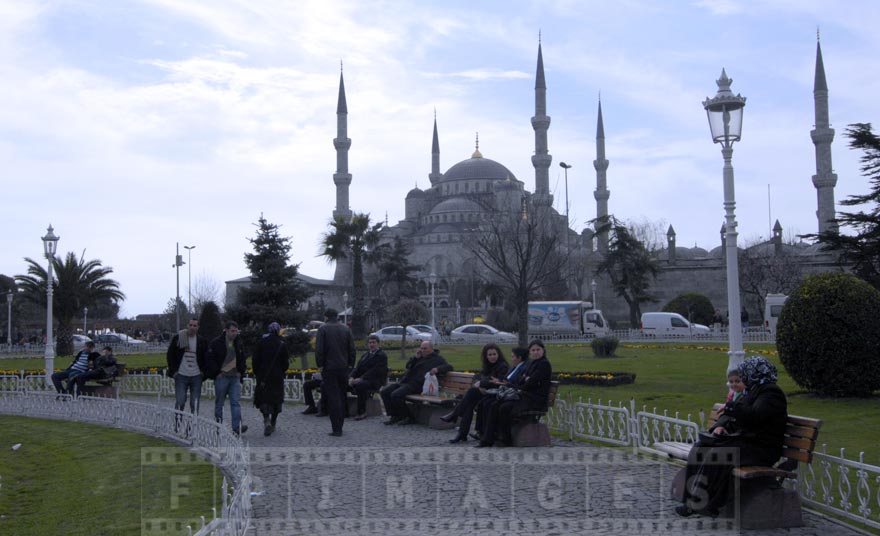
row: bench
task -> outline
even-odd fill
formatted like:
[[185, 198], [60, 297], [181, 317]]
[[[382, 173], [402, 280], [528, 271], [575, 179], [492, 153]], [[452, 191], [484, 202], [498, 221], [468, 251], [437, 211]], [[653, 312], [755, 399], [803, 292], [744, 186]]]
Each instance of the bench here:
[[456, 397], [464, 395], [473, 384], [475, 375], [471, 373], [453, 372], [449, 372], [438, 377], [439, 391], [437, 395], [408, 395], [406, 398], [414, 418], [418, 422], [434, 429], [449, 429], [457, 426], [454, 422], [450, 423], [443, 422], [440, 417], [450, 411], [458, 402]]
[[[799, 527], [803, 525], [800, 498], [797, 490], [783, 488], [780, 484], [786, 479], [797, 479], [797, 463], [811, 463], [822, 420], [788, 414], [783, 444], [783, 459], [772, 467], [754, 466], [745, 466], [732, 469], [734, 489], [739, 488], [739, 505], [731, 500], [720, 514], [725, 517], [737, 517], [737, 505], [741, 528], [758, 529]], [[686, 461], [693, 444], [678, 442], [661, 442], [654, 445], [656, 450], [666, 453], [672, 459]], [[674, 479], [672, 488], [673, 497], [680, 499], [683, 495], [685, 475], [683, 467]], [[723, 404], [715, 404], [710, 414], [709, 427], [716, 421]]]
[[559, 381], [551, 381], [550, 389], [548, 394], [547, 409], [543, 411], [531, 411], [520, 414], [514, 422], [512, 432], [512, 436], [514, 440], [514, 446], [521, 447], [550, 446], [550, 435], [548, 426], [540, 420], [555, 403], [557, 396], [559, 385]]
[[119, 388], [118, 383], [122, 376], [126, 374], [126, 363], [117, 362], [116, 367], [116, 374], [107, 378], [95, 379], [90, 380], [84, 384], [80, 394], [90, 396], [95, 396], [109, 398], [118, 398], [119, 394]]

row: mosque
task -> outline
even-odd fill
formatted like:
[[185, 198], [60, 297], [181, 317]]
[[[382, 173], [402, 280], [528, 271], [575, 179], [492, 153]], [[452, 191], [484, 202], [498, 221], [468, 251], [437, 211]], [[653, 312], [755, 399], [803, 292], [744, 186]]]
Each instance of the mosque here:
[[[608, 250], [608, 236], [588, 229], [578, 232], [570, 228], [566, 216], [553, 209], [553, 197], [549, 189], [549, 169], [553, 160], [546, 141], [551, 118], [548, 114], [542, 47], [539, 41], [535, 79], [535, 107], [531, 122], [535, 135], [535, 148], [531, 160], [535, 171], [533, 193], [504, 165], [480, 154], [478, 137], [473, 155], [441, 172], [439, 135], [435, 116], [433, 130], [430, 188], [414, 188], [406, 194], [404, 219], [385, 228], [383, 240], [401, 239], [410, 247], [410, 263], [422, 268], [418, 274], [421, 302], [430, 305], [429, 273], [437, 276], [434, 295], [438, 322], [463, 323], [501, 304], [487, 295], [485, 272], [468, 246], [481, 222], [494, 212], [528, 205], [542, 210], [566, 237], [569, 254], [590, 267], [586, 278], [570, 286], [568, 299], [592, 299], [591, 279], [595, 279], [596, 302], [610, 320], [627, 320], [629, 309], [623, 299], [613, 295], [606, 281], [592, 274], [593, 268]], [[666, 247], [659, 252], [661, 270], [651, 291], [656, 301], [643, 304], [642, 311], [656, 310], [682, 292], [695, 292], [708, 296], [717, 309], [727, 310], [724, 226], [721, 230], [721, 245], [709, 251], [699, 248], [677, 247], [673, 225], [669, 225]], [[811, 178], [817, 193], [817, 231], [836, 229], [834, 195], [837, 178], [831, 167], [831, 146], [835, 134], [829, 123], [828, 92], [820, 45], [817, 41], [814, 89], [815, 127], [811, 134], [816, 156], [816, 174]], [[837, 269], [836, 259], [812, 244], [783, 244], [781, 225], [777, 220], [771, 240], [740, 252], [752, 257], [787, 256], [805, 274]], [[332, 176], [336, 189], [336, 204], [332, 217], [350, 218], [349, 193], [352, 177], [347, 165], [351, 140], [347, 135], [348, 110], [343, 76], [340, 72], [337, 108], [336, 171]], [[351, 264], [339, 261], [332, 281], [303, 276], [301, 280], [313, 290], [312, 302], [346, 308], [351, 285]], [[607, 187], [608, 160], [605, 153], [605, 135], [600, 101], [596, 131], [596, 187], [594, 191], [597, 218], [608, 215], [610, 191]], [[227, 282], [227, 302], [235, 299], [237, 288], [250, 282], [248, 277]], [[756, 305], [751, 304], [753, 318], [761, 318]], [[370, 272], [365, 273], [369, 286]]]

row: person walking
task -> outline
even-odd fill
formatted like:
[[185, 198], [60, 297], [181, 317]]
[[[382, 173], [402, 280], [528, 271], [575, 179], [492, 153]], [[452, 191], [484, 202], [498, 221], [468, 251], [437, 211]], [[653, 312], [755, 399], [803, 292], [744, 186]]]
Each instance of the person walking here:
[[215, 418], [217, 422], [223, 422], [223, 406], [228, 395], [230, 405], [233, 434], [238, 435], [247, 431], [248, 426], [241, 423], [241, 410], [240, 406], [241, 386], [247, 367], [243, 345], [239, 336], [239, 328], [237, 323], [233, 321], [227, 321], [224, 333], [212, 341], [209, 345], [206, 362], [207, 376], [214, 379], [215, 393]]
[[174, 379], [175, 387], [175, 410], [184, 411], [187, 399], [187, 391], [189, 391], [191, 413], [198, 414], [202, 383], [206, 369], [206, 361], [208, 342], [205, 338], [198, 335], [199, 319], [193, 318], [188, 321], [187, 329], [180, 331], [173, 336], [166, 352], [167, 376]]
[[322, 368], [322, 396], [326, 398], [326, 404], [321, 403], [326, 407], [329, 414], [332, 430], [329, 435], [336, 437], [342, 436], [342, 432], [344, 420], [344, 408], [346, 393], [348, 386], [349, 371], [354, 365], [356, 355], [353, 337], [349, 328], [338, 321], [338, 311], [328, 308], [325, 312], [325, 323], [318, 329], [315, 346], [316, 363]]
[[254, 405], [262, 412], [264, 423], [264, 436], [269, 436], [274, 432], [278, 415], [282, 410], [284, 398], [284, 381], [286, 372], [289, 367], [289, 354], [287, 346], [280, 334], [281, 326], [276, 322], [272, 322], [268, 327], [268, 333], [260, 340], [252, 357], [252, 364], [255, 378], [257, 383], [254, 395]]

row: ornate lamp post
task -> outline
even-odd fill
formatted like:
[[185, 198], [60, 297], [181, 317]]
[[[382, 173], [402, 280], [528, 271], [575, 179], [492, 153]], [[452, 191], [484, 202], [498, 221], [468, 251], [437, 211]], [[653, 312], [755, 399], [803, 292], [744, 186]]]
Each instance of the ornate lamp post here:
[[192, 303], [191, 280], [191, 251], [197, 247], [195, 246], [185, 246], [184, 247], [188, 252], [188, 307], [191, 314], [193, 311]]
[[12, 324], [11, 319], [11, 309], [13, 301], [13, 297], [14, 293], [11, 289], [7, 294], [8, 313], [7, 318], [8, 322], [7, 331], [7, 341], [10, 353], [12, 349], [13, 340], [12, 338], [11, 327]]
[[435, 321], [435, 285], [437, 281], [437, 277], [436, 273], [432, 271], [429, 276], [430, 289], [431, 293], [431, 324], [432, 332], [431, 334], [432, 344], [436, 344], [435, 337], [436, 330]]
[[594, 309], [598, 309], [596, 298], [597, 284], [594, 278], [591, 282], [592, 297], [593, 307]]
[[744, 358], [740, 312], [741, 308], [738, 268], [737, 231], [736, 232], [734, 173], [732, 163], [733, 143], [741, 140], [743, 111], [747, 99], [738, 94], [734, 95], [730, 89], [732, 82], [723, 68], [720, 79], [716, 81], [718, 88], [716, 96], [705, 100], [702, 104], [707, 113], [713, 142], [721, 144], [724, 163], [723, 168], [724, 203], [726, 232], [725, 237], [728, 305], [729, 317], [729, 361], [728, 370], [735, 369]]
[[47, 283], [47, 315], [46, 338], [45, 353], [44, 353], [46, 373], [45, 384], [47, 388], [52, 385], [51, 378], [54, 368], [54, 363], [55, 351], [53, 333], [53, 264], [58, 242], [61, 237], [54, 235], [53, 228], [50, 223], [46, 236], [42, 237], [44, 245], [44, 253], [48, 262]]

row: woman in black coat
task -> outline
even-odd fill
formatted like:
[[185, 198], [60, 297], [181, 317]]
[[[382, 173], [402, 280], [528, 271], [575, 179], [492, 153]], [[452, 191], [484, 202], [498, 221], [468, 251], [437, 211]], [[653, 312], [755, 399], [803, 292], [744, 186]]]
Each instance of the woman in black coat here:
[[[726, 403], [721, 415], [736, 428], [737, 433], [731, 436], [723, 425], [712, 428], [712, 434], [719, 438], [717, 445], [711, 446], [697, 442], [690, 452], [686, 471], [684, 503], [675, 509], [677, 514], [684, 517], [697, 513], [716, 516], [727, 501], [732, 469], [738, 466], [771, 466], [781, 457], [787, 418], [787, 401], [784, 393], [777, 385], [777, 369], [765, 357], [754, 356], [745, 360], [738, 368], [742, 380], [746, 387], [746, 392], [735, 401]], [[738, 460], [726, 461], [724, 455], [733, 452], [729, 449], [736, 449]]]
[[481, 361], [482, 365], [480, 373], [475, 375], [475, 381], [472, 386], [465, 394], [463, 398], [450, 414], [439, 417], [445, 422], [452, 422], [461, 416], [457, 435], [448, 442], [457, 443], [466, 441], [473, 417], [474, 411], [481, 399], [486, 396], [487, 389], [499, 386], [495, 383], [506, 376], [509, 366], [502, 353], [501, 349], [494, 343], [489, 343], [484, 346], [481, 352]]
[[518, 397], [514, 399], [498, 400], [490, 407], [484, 427], [485, 428], [478, 447], [488, 447], [494, 445], [496, 434], [500, 437], [501, 441], [508, 445], [513, 445], [512, 429], [513, 421], [527, 411], [546, 411], [551, 384], [552, 367], [547, 357], [543, 342], [538, 339], [531, 341], [528, 348], [530, 357], [522, 382], [517, 387]]
[[264, 435], [269, 436], [275, 429], [277, 417], [282, 410], [284, 398], [284, 381], [286, 372], [289, 367], [289, 352], [283, 339], [279, 334], [281, 326], [274, 322], [269, 325], [269, 332], [260, 340], [254, 353], [252, 361], [254, 374], [257, 384], [254, 394], [254, 403], [264, 416]]

